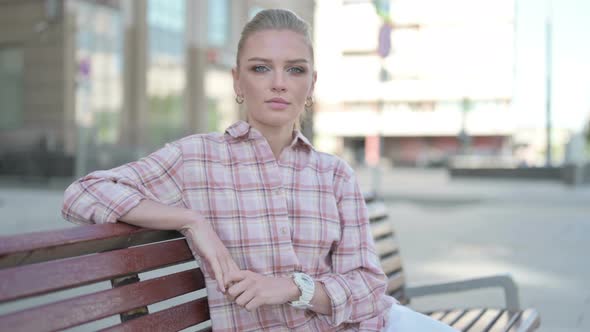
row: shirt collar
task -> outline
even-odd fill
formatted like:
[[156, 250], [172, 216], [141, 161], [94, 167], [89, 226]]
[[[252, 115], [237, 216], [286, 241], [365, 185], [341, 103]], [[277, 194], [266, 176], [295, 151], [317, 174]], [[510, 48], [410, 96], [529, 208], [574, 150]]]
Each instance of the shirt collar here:
[[[225, 132], [232, 137], [236, 139], [246, 139], [244, 138], [253, 139], [263, 137], [259, 131], [254, 128], [253, 129], [247, 121], [240, 120], [228, 127]], [[312, 145], [306, 137], [298, 130], [294, 130], [293, 135], [293, 140], [290, 145], [292, 147], [299, 146], [303, 146], [308, 148], [313, 149]]]

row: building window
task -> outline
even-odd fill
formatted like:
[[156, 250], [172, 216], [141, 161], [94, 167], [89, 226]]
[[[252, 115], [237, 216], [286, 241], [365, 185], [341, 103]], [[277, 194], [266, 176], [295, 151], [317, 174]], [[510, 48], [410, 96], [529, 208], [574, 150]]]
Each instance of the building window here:
[[24, 66], [23, 62], [23, 49], [16, 47], [0, 47], [0, 130], [17, 129], [22, 126], [23, 116], [23, 70]]
[[229, 18], [229, 5], [228, 0], [212, 0], [208, 2], [208, 41], [211, 46], [221, 47], [227, 44], [229, 28], [230, 23]]
[[149, 30], [149, 45], [151, 54], [155, 54], [167, 56], [174, 58], [174, 61], [182, 61], [184, 56], [185, 8], [185, 0], [150, 0], [148, 3], [148, 11], [147, 11]]
[[194, 0], [149, 0], [147, 8], [149, 41], [147, 76], [148, 116], [147, 123], [148, 139], [146, 143], [150, 149], [160, 146], [166, 142], [174, 140], [182, 136], [184, 132], [184, 114], [183, 105], [186, 83], [185, 51], [186, 9], [186, 2]]
[[123, 18], [121, 12], [114, 8], [97, 3], [80, 1], [76, 5], [77, 17], [76, 38], [76, 58], [78, 66], [76, 92], [76, 107], [77, 119], [80, 125], [93, 128], [96, 133], [95, 139], [97, 144], [111, 144], [116, 142], [120, 134], [121, 109], [123, 100], [123, 47], [124, 43], [123, 24]]

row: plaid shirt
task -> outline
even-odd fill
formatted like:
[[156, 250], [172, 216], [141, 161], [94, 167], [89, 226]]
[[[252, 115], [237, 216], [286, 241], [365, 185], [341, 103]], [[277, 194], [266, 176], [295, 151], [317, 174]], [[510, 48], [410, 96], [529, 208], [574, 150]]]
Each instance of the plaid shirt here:
[[217, 289], [211, 273], [204, 268], [212, 323], [214, 331], [380, 331], [384, 325], [388, 309], [395, 300], [385, 295], [386, 277], [382, 271], [370, 232], [367, 209], [351, 168], [338, 158], [315, 150], [303, 135], [297, 131], [290, 146], [286, 147], [277, 162], [266, 139], [246, 122], [240, 121], [228, 128], [224, 134], [193, 135], [169, 144], [147, 157], [111, 170], [94, 172], [74, 183], [66, 190], [62, 214], [69, 221], [85, 223], [100, 223], [115, 222], [143, 199], [150, 199], [164, 204], [198, 210], [211, 224], [239, 267], [268, 276], [289, 276], [296, 271], [302, 271], [323, 284], [332, 304], [332, 316], [322, 315], [309, 310], [296, 309], [287, 304], [262, 306], [252, 313], [227, 300]]

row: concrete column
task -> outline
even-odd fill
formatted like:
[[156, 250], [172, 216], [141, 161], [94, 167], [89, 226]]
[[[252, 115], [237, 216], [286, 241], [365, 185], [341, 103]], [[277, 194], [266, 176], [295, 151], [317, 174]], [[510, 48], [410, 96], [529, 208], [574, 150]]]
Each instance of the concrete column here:
[[123, 78], [124, 92], [122, 114], [122, 128], [120, 138], [121, 143], [130, 146], [138, 146], [144, 143], [147, 127], [148, 106], [147, 99], [147, 65], [148, 49], [147, 4], [147, 0], [125, 0], [121, 3], [125, 20], [124, 35], [125, 33], [124, 50], [124, 67]]
[[63, 55], [64, 81], [63, 110], [64, 114], [63, 121], [63, 147], [65, 153], [71, 155], [75, 154], [77, 145], [77, 129], [75, 109], [76, 77], [77, 73], [76, 60], [76, 25], [75, 4], [70, 0], [64, 2], [63, 11]]
[[209, 131], [208, 124], [209, 123], [207, 98], [205, 92], [205, 81], [207, 61], [206, 62], [207, 42], [207, 1], [203, 0], [196, 1], [190, 0], [186, 0], [186, 68], [185, 109], [186, 129], [191, 133], [204, 133]]

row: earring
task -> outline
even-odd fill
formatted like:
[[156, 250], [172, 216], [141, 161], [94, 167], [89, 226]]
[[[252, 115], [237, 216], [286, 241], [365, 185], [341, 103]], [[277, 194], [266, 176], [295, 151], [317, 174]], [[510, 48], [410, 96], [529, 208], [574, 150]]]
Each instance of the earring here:
[[313, 106], [314, 102], [311, 96], [309, 98], [308, 96], [305, 103], [305, 107], [307, 108], [311, 108]]
[[235, 100], [237, 104], [242, 104], [244, 101], [244, 97], [240, 95], [236, 95]]

